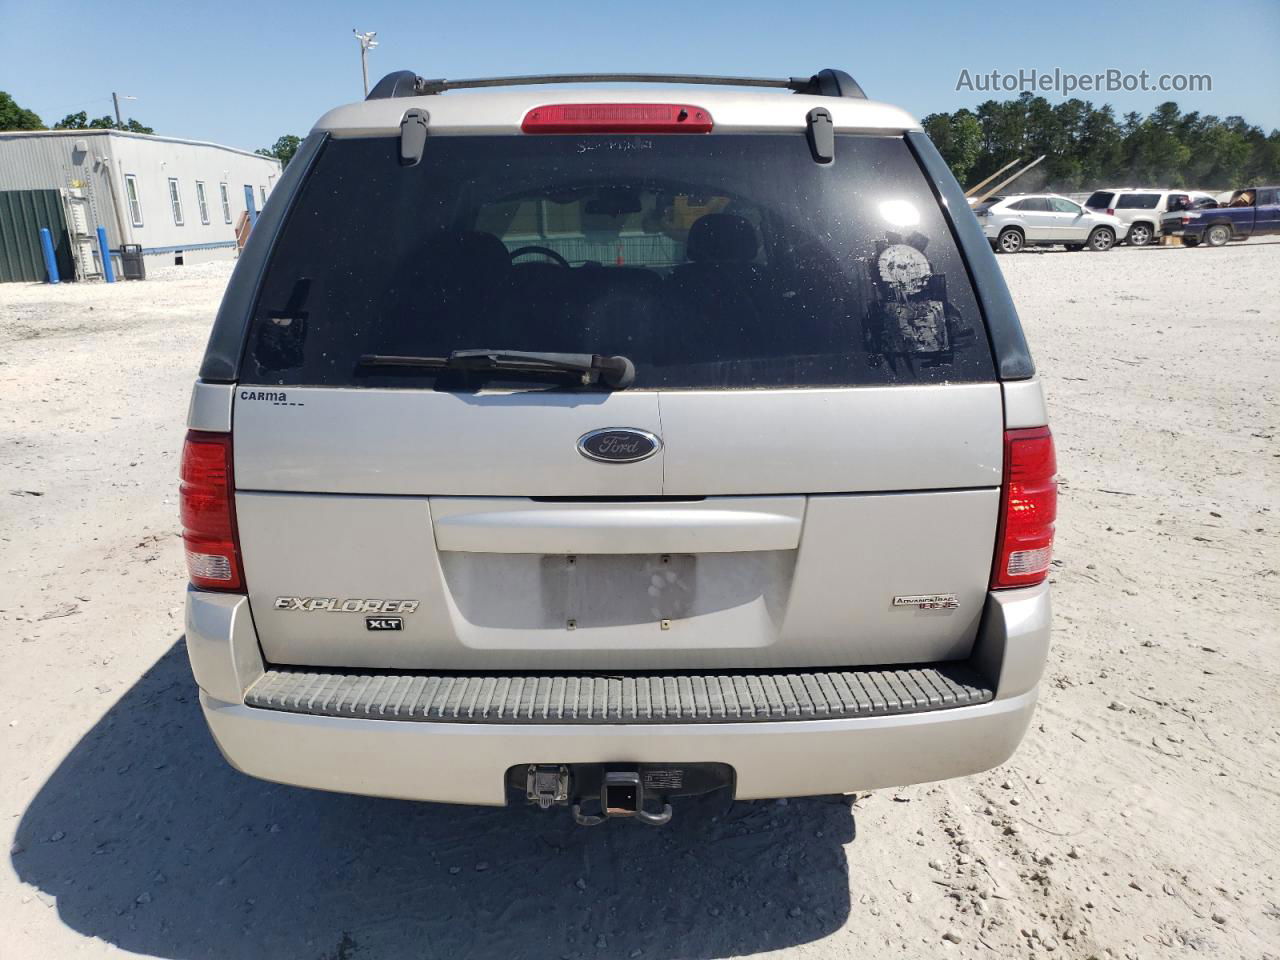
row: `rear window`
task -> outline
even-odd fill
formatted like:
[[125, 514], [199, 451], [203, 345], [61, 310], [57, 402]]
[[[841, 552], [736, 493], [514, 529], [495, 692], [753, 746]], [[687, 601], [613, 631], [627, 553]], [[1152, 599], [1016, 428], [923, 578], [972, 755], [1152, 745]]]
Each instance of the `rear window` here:
[[1152, 193], [1137, 193], [1120, 195], [1115, 204], [1115, 209], [1155, 209], [1160, 199], [1160, 194]]
[[1085, 206], [1094, 209], [1105, 209], [1110, 208], [1115, 193], [1108, 191], [1095, 191], [1085, 202]]
[[625, 355], [636, 367], [635, 389], [794, 387], [994, 380], [992, 360], [968, 274], [937, 201], [903, 138], [840, 135], [833, 165], [815, 164], [804, 136], [798, 135], [430, 137], [419, 165], [400, 167], [397, 138], [329, 140], [304, 183], [273, 252], [252, 316], [242, 380], [285, 385], [414, 386], [466, 390], [481, 386], [567, 384], [509, 373], [498, 376], [362, 365], [367, 354], [444, 357], [454, 350], [482, 349]]

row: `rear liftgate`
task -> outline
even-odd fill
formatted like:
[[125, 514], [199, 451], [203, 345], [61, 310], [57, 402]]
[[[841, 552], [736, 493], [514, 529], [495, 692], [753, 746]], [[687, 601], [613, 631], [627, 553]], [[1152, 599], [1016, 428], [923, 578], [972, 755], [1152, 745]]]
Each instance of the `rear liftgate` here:
[[569, 806], [576, 824], [593, 827], [613, 818], [629, 818], [648, 825], [662, 826], [672, 819], [671, 798], [700, 796], [725, 787], [733, 792], [735, 772], [729, 765], [716, 763], [672, 764], [576, 764], [572, 765], [536, 764], [511, 768], [507, 775], [508, 787], [524, 791], [528, 801], [545, 810], [555, 806]]

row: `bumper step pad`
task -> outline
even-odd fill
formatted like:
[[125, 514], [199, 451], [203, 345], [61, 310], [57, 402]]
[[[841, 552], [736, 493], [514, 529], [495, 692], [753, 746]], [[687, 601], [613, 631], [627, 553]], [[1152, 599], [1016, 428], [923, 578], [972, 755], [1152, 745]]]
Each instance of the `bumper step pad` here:
[[275, 668], [265, 673], [245, 694], [245, 705], [256, 708], [320, 716], [399, 721], [519, 724], [636, 724], [711, 723], [875, 717], [975, 705], [991, 701], [995, 692], [972, 668], [961, 662], [910, 667], [834, 671], [647, 674], [483, 675], [428, 673], [322, 673], [299, 668]]

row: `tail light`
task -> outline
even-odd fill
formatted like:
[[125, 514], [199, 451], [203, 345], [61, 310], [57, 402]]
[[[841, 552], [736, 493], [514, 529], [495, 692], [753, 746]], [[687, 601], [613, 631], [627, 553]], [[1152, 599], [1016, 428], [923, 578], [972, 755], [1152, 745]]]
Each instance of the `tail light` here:
[[1105, 211], [1106, 215], [1111, 216], [1115, 216], [1115, 208], [1107, 208]]
[[244, 589], [244, 584], [234, 506], [234, 489], [232, 473], [232, 448], [230, 435], [189, 430], [184, 444], [180, 476], [180, 509], [182, 532], [190, 581], [195, 587], [232, 591]]
[[585, 104], [558, 104], [541, 106], [529, 111], [522, 121], [522, 132], [534, 134], [595, 133], [708, 133], [714, 128], [710, 113], [701, 107], [683, 104], [632, 103], [628, 104], [589, 103]]
[[1052, 435], [1047, 427], [1005, 431], [1004, 447], [1004, 476], [1002, 489], [995, 561], [991, 582], [992, 589], [1027, 586], [1041, 583], [1046, 579], [1050, 563], [1057, 505], [1056, 458]]

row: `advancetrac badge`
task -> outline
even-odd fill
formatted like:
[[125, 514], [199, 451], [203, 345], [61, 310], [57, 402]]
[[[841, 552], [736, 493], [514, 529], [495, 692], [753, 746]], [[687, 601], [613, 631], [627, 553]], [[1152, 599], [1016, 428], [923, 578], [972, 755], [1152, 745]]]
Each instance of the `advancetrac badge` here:
[[895, 596], [893, 600], [893, 606], [897, 607], [904, 606], [911, 606], [921, 609], [929, 610], [942, 609], [954, 609], [958, 607], [958, 598], [956, 594], [934, 594], [930, 595]]

